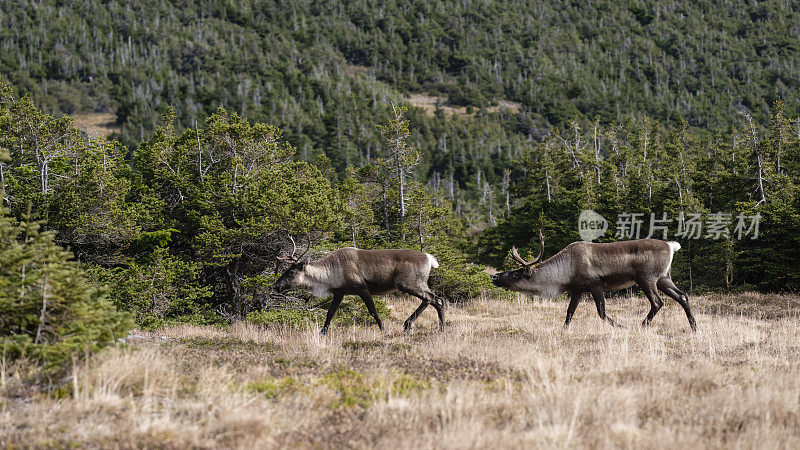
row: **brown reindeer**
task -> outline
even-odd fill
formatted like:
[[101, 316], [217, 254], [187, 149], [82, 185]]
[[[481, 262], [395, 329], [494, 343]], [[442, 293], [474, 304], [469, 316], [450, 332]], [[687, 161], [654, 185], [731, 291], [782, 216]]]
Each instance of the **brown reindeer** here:
[[615, 326], [614, 321], [606, 315], [604, 291], [624, 289], [636, 284], [640, 287], [650, 302], [651, 309], [641, 325], [648, 326], [663, 304], [659, 290], [679, 303], [685, 312], [692, 330], [696, 332], [696, 323], [689, 304], [688, 296], [677, 288], [670, 277], [670, 268], [674, 253], [681, 248], [679, 243], [672, 241], [668, 242], [654, 239], [646, 239], [608, 243], [574, 242], [550, 258], [537, 265], [541, 259], [544, 247], [544, 238], [540, 230], [540, 248], [538, 256], [533, 261], [526, 261], [520, 257], [515, 246], [510, 252], [513, 259], [523, 266], [518, 269], [500, 273], [492, 276], [492, 282], [497, 286], [516, 291], [532, 293], [548, 298], [553, 298], [565, 292], [569, 293], [571, 298], [567, 311], [565, 326], [569, 324], [583, 294], [588, 292], [593, 296], [599, 317]]
[[445, 322], [444, 312], [445, 304], [444, 300], [435, 295], [428, 286], [428, 280], [431, 269], [439, 266], [435, 257], [430, 254], [408, 249], [392, 249], [364, 250], [351, 247], [337, 249], [314, 262], [302, 257], [298, 258], [290, 257], [291, 265], [272, 286], [278, 293], [290, 289], [303, 289], [321, 298], [333, 295], [322, 330], [323, 334], [327, 332], [330, 323], [342, 300], [345, 295], [359, 295], [382, 331], [383, 325], [371, 296], [401, 291], [421, 299], [422, 303], [404, 323], [404, 330], [409, 331], [420, 314], [431, 304], [436, 310], [438, 315], [440, 329], [444, 330]]

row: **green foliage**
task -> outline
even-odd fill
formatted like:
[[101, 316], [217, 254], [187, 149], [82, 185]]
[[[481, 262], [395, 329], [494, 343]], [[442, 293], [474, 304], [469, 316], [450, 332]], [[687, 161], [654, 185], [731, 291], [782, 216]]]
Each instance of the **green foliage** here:
[[[59, 2], [27, 0], [0, 5], [4, 26], [0, 31], [0, 72], [47, 113], [115, 112], [121, 129], [117, 136], [131, 149], [157, 129], [166, 106], [174, 106], [176, 130], [198, 127], [221, 106], [255, 122], [270, 123], [282, 129], [302, 160], [319, 162], [324, 155], [338, 174], [371, 163], [383, 147], [375, 119], [384, 117], [410, 93], [436, 95], [436, 105], [469, 106], [479, 110], [474, 117], [445, 114], [441, 108], [429, 117], [421, 108], [409, 108], [410, 143], [421, 155], [415, 170], [417, 180], [444, 179], [457, 215], [478, 226], [488, 221], [476, 202], [483, 198], [484, 182], [497, 191], [505, 169], [521, 158], [530, 141], [540, 140], [556, 127], [566, 130], [574, 119], [583, 124], [598, 118], [604, 124], [647, 115], [668, 126], [684, 117], [696, 135], [700, 128], [711, 132], [739, 124], [732, 107], [748, 110], [758, 123], [766, 124], [774, 101], [782, 98], [789, 114], [798, 113], [798, 45], [794, 29], [799, 12], [788, 3], [761, 3], [733, 8], [707, 0], [685, 4], [599, 1], [592, 3], [499, 0], [457, 3], [438, 1], [416, 4], [394, 0], [381, 3], [378, 13], [371, 2], [252, 0], [240, 2], [153, 2], [89, 1], [76, 5]], [[515, 102], [512, 108], [488, 109], [505, 101]]]
[[124, 268], [103, 269], [98, 267], [92, 269], [97, 279], [111, 286], [110, 295], [117, 307], [131, 312], [139, 325], [146, 329], [156, 329], [169, 323], [180, 322], [200, 325], [220, 322], [220, 317], [210, 308], [211, 288], [200, 283], [201, 265], [170, 255], [166, 247], [158, 247], [150, 255], [139, 262], [133, 260]]
[[461, 253], [453, 250], [442, 249], [436, 252], [436, 256], [440, 264], [438, 269], [433, 269], [431, 275], [429, 283], [432, 289], [437, 295], [455, 303], [462, 303], [484, 295], [496, 298], [506, 296], [507, 292], [494, 287], [483, 265], [470, 263]]
[[[558, 131], [526, 154], [520, 165], [529, 175], [512, 190], [516, 203], [511, 215], [480, 235], [475, 250], [482, 262], [499, 267], [511, 267], [506, 254], [513, 244], [523, 251], [538, 251], [537, 229], [543, 229], [546, 237], [545, 258], [578, 239], [577, 219], [581, 209], [594, 209], [610, 221], [610, 230], [600, 241], [613, 241], [617, 215], [623, 213], [643, 213], [642, 233], [638, 237], [647, 237], [651, 212], [659, 218], [665, 213], [673, 219], [668, 238], [679, 240], [683, 248], [674, 256], [673, 277], [678, 284], [699, 292], [751, 288], [773, 291], [800, 290], [800, 280], [791, 268], [800, 263], [796, 230], [800, 229], [799, 172], [794, 169], [800, 161], [800, 137], [796, 132], [797, 121], [785, 118], [783, 104], [775, 103], [768, 129], [760, 132], [747, 114], [744, 129], [733, 128], [729, 133], [717, 133], [713, 138], [697, 139], [688, 134], [685, 121], [668, 128], [646, 117], [609, 126], [594, 124], [585, 132], [575, 123], [564, 135]], [[701, 221], [706, 224], [698, 240], [678, 236], [676, 221], [681, 212], [702, 214]], [[711, 213], [730, 213], [729, 238], [715, 239], [708, 234], [707, 221]], [[752, 239], [754, 232], [740, 238], [736, 232], [737, 216], [760, 216], [758, 239]]]
[[294, 391], [298, 389], [299, 381], [295, 378], [289, 376], [281, 378], [269, 378], [261, 381], [248, 383], [247, 389], [253, 392], [261, 394], [268, 398], [273, 399], [286, 392]]
[[430, 388], [430, 383], [408, 374], [400, 374], [389, 379], [366, 380], [362, 373], [348, 369], [330, 373], [325, 375], [319, 380], [318, 384], [327, 386], [337, 394], [338, 399], [330, 406], [334, 409], [359, 407], [366, 408], [379, 399], [386, 399], [389, 395], [406, 396]]
[[142, 175], [143, 183], [154, 189], [165, 205], [163, 222], [178, 230], [172, 248], [185, 248], [193, 253], [197, 269], [190, 270], [203, 276], [203, 285], [212, 286], [216, 305], [226, 305], [234, 315], [241, 317], [250, 307], [241, 283], [263, 271], [268, 261], [272, 262], [280, 249], [273, 240], [277, 233], [323, 231], [340, 228], [338, 192], [317, 168], [307, 163], [290, 161], [295, 149], [281, 140], [280, 129], [262, 124], [253, 124], [235, 114], [230, 115], [221, 109], [206, 120], [205, 128], [176, 133], [173, 113], [168, 110], [164, 116], [164, 124], [152, 137], [137, 148], [134, 160]]
[[17, 223], [4, 208], [0, 217], [0, 260], [4, 261], [0, 269], [0, 338], [4, 360], [26, 359], [41, 365], [44, 374], [49, 374], [64, 368], [71, 358], [96, 351], [113, 343], [115, 339], [123, 336], [133, 326], [129, 316], [116, 310], [108, 300], [103, 290], [89, 283], [77, 264], [69, 261], [73, 256], [54, 243], [54, 232], [40, 232], [38, 223], [27, 222]]
[[60, 242], [69, 243], [78, 256], [102, 256], [106, 262], [119, 261], [119, 245], [136, 237], [144, 223], [152, 222], [151, 209], [154, 201], [145, 194], [132, 191], [134, 173], [124, 159], [127, 150], [117, 142], [101, 139], [87, 143], [79, 134], [69, 117], [55, 118], [38, 110], [27, 96], [19, 100], [13, 96], [9, 87], [4, 85], [0, 94], [0, 147], [8, 148], [9, 158], [0, 167], [0, 180], [4, 206], [9, 208], [14, 216], [20, 218], [32, 206], [32, 216], [45, 220], [50, 229], [58, 230]]
[[[283, 139], [279, 128], [252, 122], [220, 109], [208, 117], [204, 126], [179, 132], [174, 109], [164, 108], [162, 125], [136, 148], [130, 161], [115, 141], [81, 139], [69, 119], [56, 119], [37, 110], [27, 98], [20, 101], [4, 86], [0, 114], [0, 128], [4, 132], [2, 145], [12, 149], [1, 164], [5, 203], [17, 209], [13, 213], [20, 218], [20, 202], [29, 201], [35, 214], [52, 220], [48, 226], [59, 240], [73, 247], [93, 280], [110, 286], [109, 296], [117, 307], [131, 312], [139, 326], [150, 329], [178, 322], [208, 324], [248, 315], [255, 322], [299, 325], [322, 315], [325, 308], [293, 310], [273, 299], [269, 287], [277, 276], [276, 256], [285, 253], [289, 235], [328, 238], [327, 246], [334, 248], [348, 241], [361, 247], [439, 248], [457, 255], [456, 246], [465, 233], [463, 221], [453, 218], [449, 201], [416, 182], [410, 169], [420, 157], [406, 142], [411, 131], [400, 107], [386, 127], [388, 141], [394, 141], [395, 153], [388, 151], [373, 164], [351, 171], [340, 183], [328, 168], [292, 160], [296, 150]], [[335, 320], [340, 323], [372, 323], [372, 319], [360, 302], [345, 302]], [[480, 289], [471, 283], [478, 273], [469, 273], [456, 283], [457, 274], [448, 275], [448, 291], [463, 296]], [[36, 156], [37, 141], [51, 140], [54, 151]], [[389, 315], [383, 303], [377, 302], [381, 315]], [[47, 158], [48, 169], [35, 163]], [[462, 255], [458, 267], [467, 268]]]

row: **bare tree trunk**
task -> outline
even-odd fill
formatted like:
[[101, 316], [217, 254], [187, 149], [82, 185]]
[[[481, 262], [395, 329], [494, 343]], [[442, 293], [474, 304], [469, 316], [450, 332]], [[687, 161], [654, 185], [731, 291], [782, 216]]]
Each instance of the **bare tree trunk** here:
[[404, 171], [398, 161], [397, 169], [398, 168], [399, 197], [400, 209], [400, 213], [401, 219], [405, 219], [405, 213], [404, 190]]
[[548, 170], [546, 168], [545, 173], [546, 191], [546, 195], [548, 203], [552, 202], [551, 201], [551, 191], [550, 178]]
[[230, 293], [232, 297], [234, 310], [234, 317], [241, 320], [244, 316], [243, 306], [241, 301], [240, 288], [238, 276], [239, 258], [235, 258], [233, 262], [229, 264], [226, 270], [228, 275], [228, 285]]
[[48, 162], [43, 162], [40, 167], [40, 183], [41, 193], [43, 194], [47, 193], [48, 187], [47, 179], [48, 177]]
[[764, 189], [763, 184], [763, 175], [762, 158], [760, 153], [757, 149], [756, 153], [757, 163], [757, 176], [758, 190], [760, 199], [758, 203], [762, 203], [766, 201]]
[[0, 206], [4, 205], [10, 207], [10, 203], [7, 195], [5, 189], [4, 168], [4, 164], [0, 163], [0, 195], [2, 195]]
[[750, 136], [750, 144], [753, 152], [755, 153], [757, 166], [757, 188], [759, 196], [759, 200], [758, 204], [762, 203], [766, 201], [764, 188], [763, 185], [763, 165], [762, 156], [759, 150], [758, 145], [757, 132], [751, 116], [745, 112], [739, 112], [744, 116], [748, 123]]
[[506, 212], [505, 216], [506, 218], [510, 217], [510, 175], [511, 171], [508, 169], [504, 169], [504, 175], [502, 183], [502, 192], [505, 196], [505, 212]]
[[40, 312], [39, 321], [34, 341], [34, 344], [39, 344], [42, 330], [44, 325], [47, 305], [47, 285], [48, 287], [47, 278], [46, 274], [43, 279], [42, 294], [42, 307]]
[[422, 207], [419, 208], [418, 221], [418, 229], [419, 239], [420, 251], [424, 253], [423, 229], [422, 222], [423, 211]]
[[598, 185], [602, 184], [601, 183], [601, 168], [599, 151], [598, 124], [596, 121], [594, 124], [594, 153], [596, 170], [597, 180]]
[[451, 201], [455, 201], [454, 184], [454, 170], [451, 170], [449, 178], [449, 196]]
[[679, 158], [681, 163], [681, 167], [682, 175], [684, 182], [686, 179], [686, 167], [683, 155], [683, 153], [682, 149], [680, 150], [679, 151]]

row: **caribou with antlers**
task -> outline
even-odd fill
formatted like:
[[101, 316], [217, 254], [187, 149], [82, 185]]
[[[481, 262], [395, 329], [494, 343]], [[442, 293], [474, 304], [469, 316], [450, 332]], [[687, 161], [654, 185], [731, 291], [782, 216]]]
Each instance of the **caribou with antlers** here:
[[444, 330], [445, 322], [444, 312], [445, 304], [444, 300], [435, 295], [427, 285], [431, 269], [440, 266], [433, 255], [409, 249], [393, 249], [363, 250], [352, 247], [340, 248], [319, 259], [309, 262], [305, 256], [311, 247], [311, 243], [301, 256], [295, 258], [296, 246], [291, 237], [293, 248], [291, 256], [282, 259], [289, 262], [290, 266], [272, 286], [275, 291], [280, 292], [290, 289], [304, 289], [321, 298], [333, 295], [322, 330], [323, 334], [327, 332], [330, 323], [342, 300], [345, 295], [359, 295], [382, 331], [383, 325], [371, 296], [401, 291], [423, 300], [420, 305], [404, 323], [404, 330], [409, 331], [420, 314], [431, 304], [436, 310], [438, 315], [440, 329]]
[[627, 288], [635, 284], [640, 287], [650, 302], [651, 309], [641, 325], [648, 326], [663, 304], [659, 290], [676, 301], [684, 310], [692, 330], [696, 332], [696, 324], [686, 294], [678, 289], [670, 278], [670, 269], [674, 253], [681, 248], [679, 243], [672, 241], [668, 242], [654, 239], [645, 239], [608, 243], [574, 242], [550, 258], [540, 263], [544, 249], [544, 235], [539, 231], [540, 245], [538, 256], [530, 261], [524, 260], [513, 246], [509, 254], [522, 268], [492, 275], [492, 282], [497, 286], [514, 291], [533, 293], [546, 298], [553, 298], [565, 292], [571, 296], [564, 326], [568, 326], [583, 294], [588, 293], [592, 294], [599, 317], [613, 325], [617, 325], [605, 312], [605, 290], [617, 290]]

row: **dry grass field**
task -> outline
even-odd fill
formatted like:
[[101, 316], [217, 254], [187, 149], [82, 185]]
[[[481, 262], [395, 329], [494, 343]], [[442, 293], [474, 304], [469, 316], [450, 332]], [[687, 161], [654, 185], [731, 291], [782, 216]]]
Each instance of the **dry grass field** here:
[[168, 328], [155, 333], [135, 332], [122, 347], [106, 351], [79, 368], [75, 387], [62, 396], [22, 393], [12, 374], [4, 374], [0, 427], [0, 447], [206, 448], [343, 447], [366, 448], [516, 448], [553, 447], [678, 448], [721, 447], [796, 448], [800, 443], [800, 297], [745, 295], [693, 297], [700, 332], [691, 334], [681, 308], [669, 301], [648, 330], [638, 327], [649, 306], [639, 297], [609, 299], [609, 314], [628, 328], [614, 329], [598, 320], [592, 303], [582, 303], [569, 330], [562, 327], [566, 301], [475, 301], [467, 307], [448, 309], [448, 330], [435, 332], [435, 312], [426, 310], [412, 334], [401, 333], [402, 323], [417, 303], [405, 298], [388, 299], [393, 314], [383, 335], [374, 327], [336, 327], [324, 338], [313, 325], [306, 329], [266, 329], [240, 324], [226, 329], [191, 327]]
[[86, 113], [73, 115], [75, 127], [86, 132], [91, 139], [95, 139], [99, 137], [106, 137], [115, 132], [119, 132], [120, 128], [116, 123], [116, 114], [107, 112], [105, 113]]
[[[468, 113], [466, 107], [450, 106], [447, 104], [448, 98], [443, 96], [434, 96], [422, 93], [412, 94], [406, 99], [412, 106], [422, 108], [428, 117], [434, 117], [437, 108], [441, 108], [446, 117], [457, 115], [465, 117], [473, 117], [476, 113]], [[519, 113], [521, 107], [521, 103], [505, 100], [500, 100], [496, 106], [491, 106], [486, 108], [486, 112], [493, 113], [504, 109], [514, 114]]]

